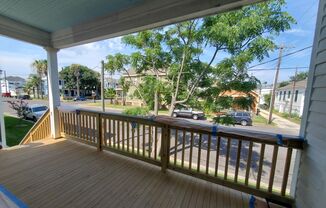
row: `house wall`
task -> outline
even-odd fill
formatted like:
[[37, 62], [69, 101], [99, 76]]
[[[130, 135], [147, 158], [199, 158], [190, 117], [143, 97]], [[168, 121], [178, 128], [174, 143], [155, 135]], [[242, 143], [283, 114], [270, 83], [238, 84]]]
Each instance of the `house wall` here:
[[[278, 90], [276, 91], [277, 95], [275, 99], [274, 108], [276, 110], [283, 113], [284, 112], [289, 113], [291, 96], [292, 92], [292, 89], [283, 90], [285, 89], [281, 90]], [[295, 91], [298, 90], [298, 96], [296, 101], [295, 98], [293, 98], [292, 112], [297, 114], [302, 117], [304, 104], [305, 93], [305, 89], [297, 89], [294, 91], [294, 95], [295, 97]], [[286, 91], [286, 95], [284, 100], [284, 91]], [[289, 92], [291, 92], [289, 97]], [[281, 93], [282, 91], [282, 95]]]
[[312, 55], [306, 95], [307, 98], [305, 104], [302, 124], [301, 135], [307, 140], [308, 144], [304, 151], [302, 153], [301, 161], [299, 169], [296, 193], [296, 204], [298, 208], [312, 207], [326, 207], [326, 135], [326, 0], [320, 0], [319, 5], [316, 31], [315, 32], [315, 38], [312, 53]]

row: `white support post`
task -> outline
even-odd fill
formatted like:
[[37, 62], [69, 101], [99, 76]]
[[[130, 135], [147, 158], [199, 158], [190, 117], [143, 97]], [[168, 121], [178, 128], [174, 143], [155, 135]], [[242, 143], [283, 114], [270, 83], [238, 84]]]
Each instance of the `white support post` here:
[[60, 105], [59, 80], [58, 69], [57, 55], [58, 49], [47, 47], [44, 49], [47, 51], [48, 71], [48, 85], [49, 95], [48, 93], [49, 101], [50, 114], [51, 132], [51, 137], [55, 139], [60, 137], [59, 118], [59, 113], [57, 109]]
[[1, 87], [0, 90], [0, 126], [1, 130], [0, 128], [1, 134], [1, 144], [3, 148], [6, 148], [7, 147], [6, 140], [5, 124], [4, 119], [3, 104], [2, 97], [1, 93], [2, 95]]

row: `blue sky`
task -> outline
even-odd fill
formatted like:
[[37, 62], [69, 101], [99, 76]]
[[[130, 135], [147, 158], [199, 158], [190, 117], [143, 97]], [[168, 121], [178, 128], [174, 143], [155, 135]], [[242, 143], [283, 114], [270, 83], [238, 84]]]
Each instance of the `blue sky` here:
[[[312, 45], [316, 19], [317, 14], [318, 0], [287, 0], [287, 5], [285, 9], [297, 20], [297, 24], [292, 25], [292, 29], [283, 33], [274, 39], [277, 44], [285, 44], [288, 48], [283, 52], [286, 53]], [[31, 63], [36, 59], [46, 59], [46, 52], [41, 47], [0, 36], [0, 68], [6, 70], [7, 75], [14, 75], [26, 77], [32, 72]], [[73, 63], [77, 63], [85, 65], [95, 70], [99, 70], [100, 61], [104, 59], [109, 54], [113, 54], [118, 52], [123, 53], [130, 53], [132, 50], [121, 43], [121, 37], [111, 39], [87, 44], [66, 49], [60, 50], [58, 56], [59, 67], [67, 66]], [[304, 67], [309, 66], [311, 50], [306, 50], [283, 59], [281, 67], [285, 68], [290, 67]], [[275, 74], [275, 70], [265, 70], [263, 71], [252, 71], [250, 72], [263, 82], [271, 83]], [[285, 69], [280, 71], [279, 80], [287, 80], [289, 76], [294, 75], [294, 69]], [[275, 68], [277, 62], [272, 62], [255, 68], [266, 69]], [[273, 58], [277, 57], [278, 51], [270, 52], [270, 58], [266, 58], [266, 61]], [[205, 60], [206, 55], [202, 56]], [[209, 53], [210, 49], [205, 51]], [[303, 72], [303, 69], [298, 70]]]

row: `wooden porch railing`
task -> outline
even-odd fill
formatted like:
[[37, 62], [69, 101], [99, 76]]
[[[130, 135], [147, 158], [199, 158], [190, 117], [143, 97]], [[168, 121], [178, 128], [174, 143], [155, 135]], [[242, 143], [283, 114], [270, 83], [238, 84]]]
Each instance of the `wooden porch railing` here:
[[39, 119], [33, 126], [25, 136], [20, 143], [20, 145], [26, 144], [30, 142], [44, 139], [49, 138], [51, 134], [50, 123], [50, 114], [48, 109]]
[[119, 114], [114, 114], [83, 110], [71, 111], [60, 110], [60, 117], [62, 133], [76, 140], [95, 146], [100, 150], [105, 149], [161, 166], [163, 171], [170, 169], [232, 188], [237, 190], [291, 204], [293, 197], [290, 192], [294, 167], [295, 156], [298, 150], [303, 149], [304, 141], [297, 137], [280, 135], [208, 125], [199, 125], [184, 120], [161, 116], [148, 118], [127, 116]]

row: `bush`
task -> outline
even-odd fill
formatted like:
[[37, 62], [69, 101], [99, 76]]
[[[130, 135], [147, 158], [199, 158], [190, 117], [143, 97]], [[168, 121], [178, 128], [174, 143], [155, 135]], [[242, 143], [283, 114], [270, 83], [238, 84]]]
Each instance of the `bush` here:
[[216, 124], [220, 124], [229, 126], [230, 125], [234, 125], [235, 123], [235, 119], [232, 117], [228, 115], [220, 115], [222, 116], [218, 116], [213, 118], [213, 122]]
[[149, 109], [147, 108], [137, 107], [133, 107], [135, 108], [129, 108], [124, 110], [123, 113], [127, 115], [138, 116], [145, 116], [149, 114]]

